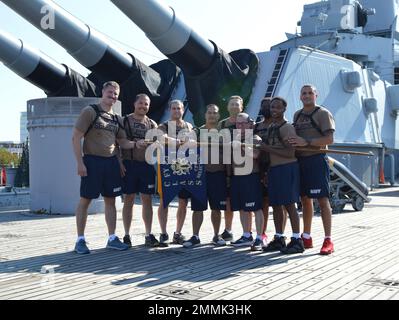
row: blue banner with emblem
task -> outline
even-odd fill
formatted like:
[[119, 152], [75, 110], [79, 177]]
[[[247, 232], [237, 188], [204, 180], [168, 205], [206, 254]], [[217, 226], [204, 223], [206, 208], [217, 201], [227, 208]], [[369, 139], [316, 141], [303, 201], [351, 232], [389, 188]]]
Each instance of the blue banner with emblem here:
[[203, 159], [203, 153], [201, 148], [179, 148], [177, 151], [165, 146], [166, 147], [158, 149], [158, 193], [160, 194], [164, 207], [167, 207], [172, 200], [177, 196], [180, 191], [185, 190], [191, 194], [191, 197], [193, 197], [202, 204], [206, 205], [207, 201], [205, 165]]

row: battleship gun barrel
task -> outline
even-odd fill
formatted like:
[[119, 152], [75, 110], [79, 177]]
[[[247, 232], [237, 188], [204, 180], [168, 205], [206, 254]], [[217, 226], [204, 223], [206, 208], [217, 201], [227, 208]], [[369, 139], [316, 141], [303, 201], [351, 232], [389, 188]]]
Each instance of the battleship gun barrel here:
[[31, 47], [19, 39], [14, 38], [13, 36], [0, 30], [0, 61], [7, 67], [23, 78], [40, 88], [47, 93], [53, 93], [59, 91], [64, 84], [67, 77], [68, 69], [64, 65], [60, 64], [37, 50]]
[[201, 74], [209, 68], [215, 58], [216, 50], [215, 46], [208, 40], [201, 37], [179, 18], [177, 17], [173, 8], [167, 6], [155, 0], [137, 0], [133, 1], [127, 0], [110, 0], [139, 27], [161, 52], [174, 62], [186, 73], [193, 75]]
[[[6, 5], [24, 18], [37, 28], [59, 44], [64, 48], [81, 64], [97, 74], [108, 80], [115, 80], [121, 82], [127, 79], [131, 75], [134, 64], [132, 56], [115, 46], [102, 34], [81, 21], [75, 17], [51, 0], [0, 0]], [[51, 25], [51, 19], [53, 19], [53, 25]], [[46, 17], [47, 12], [48, 18]]]

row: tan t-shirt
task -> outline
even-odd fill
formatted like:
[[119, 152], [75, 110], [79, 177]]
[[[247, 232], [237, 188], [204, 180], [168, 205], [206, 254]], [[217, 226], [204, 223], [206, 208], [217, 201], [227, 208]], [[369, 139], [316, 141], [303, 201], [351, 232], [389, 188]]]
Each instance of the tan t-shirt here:
[[[330, 131], [335, 131], [335, 123], [334, 119], [332, 115], [326, 108], [318, 106], [319, 110], [313, 113], [312, 117], [315, 123], [321, 132], [315, 128], [312, 124], [310, 117], [311, 113], [305, 113], [302, 109], [297, 111], [294, 116], [294, 125], [297, 135], [303, 138], [308, 139], [320, 138], [321, 137]], [[303, 152], [298, 151], [297, 154], [299, 156], [309, 156], [321, 153], [319, 152]]]
[[[193, 126], [189, 123], [185, 121], [184, 120], [180, 126], [176, 125], [176, 135], [170, 136], [168, 137], [175, 139], [177, 139], [180, 132], [181, 131], [183, 131], [183, 136], [184, 134], [184, 132], [189, 132], [193, 130]], [[166, 122], [168, 123], [163, 123], [159, 125], [158, 129], [162, 130], [164, 133], [168, 134], [168, 130], [171, 125], [170, 121]], [[180, 137], [181, 139], [181, 136]]]
[[[118, 115], [112, 113], [102, 112], [98, 118], [84, 138], [83, 147], [83, 153], [86, 155], [92, 155], [106, 157], [111, 157], [117, 154], [118, 150], [117, 151], [116, 139], [126, 138], [125, 131], [120, 126], [122, 123], [122, 118]], [[75, 128], [84, 133], [88, 130], [90, 126], [96, 118], [96, 112], [91, 106], [87, 106], [82, 111], [75, 124]], [[97, 107], [101, 110], [100, 106]]]
[[[259, 163], [259, 156], [257, 159], [253, 159], [255, 158], [249, 156], [247, 152], [246, 154], [245, 148], [241, 148], [241, 155], [244, 156], [245, 154], [245, 160], [243, 163], [239, 164], [235, 163], [234, 154], [233, 157], [232, 165], [233, 175], [237, 176], [248, 175], [254, 173], [258, 173], [260, 172]], [[245, 167], [246, 163], [250, 163], [248, 162], [252, 161], [252, 168], [251, 172], [244, 174], [239, 171], [243, 170], [237, 170], [237, 169]], [[259, 136], [255, 135], [253, 137], [253, 144], [255, 145], [259, 145], [262, 141], [262, 140]], [[245, 138], [242, 138], [240, 142], [245, 143]], [[233, 149], [232, 154], [235, 153]], [[256, 152], [255, 149], [254, 152]]]
[[297, 162], [297, 158], [295, 156], [295, 149], [290, 145], [286, 142], [288, 138], [296, 135], [295, 128], [290, 124], [286, 122], [285, 124], [278, 124], [272, 123], [269, 128], [269, 133], [265, 141], [271, 148], [276, 150], [283, 151], [286, 157], [275, 154], [271, 152], [269, 153], [270, 161], [270, 166], [273, 167], [290, 163]]
[[[222, 144], [221, 146], [210, 145], [205, 152], [205, 156], [207, 153], [207, 164], [205, 165], [206, 171], [207, 172], [215, 173], [216, 172], [221, 172], [226, 171], [226, 166], [223, 162], [223, 148]], [[197, 135], [197, 140], [203, 142], [215, 142], [213, 141], [217, 139], [212, 139], [210, 136], [207, 141], [205, 141], [201, 140], [200, 130], [207, 130], [209, 134], [209, 131], [205, 125], [194, 129]], [[212, 163], [213, 158], [212, 157], [213, 154], [218, 154], [219, 157], [217, 163]], [[219, 138], [219, 143], [223, 143], [223, 139]]]
[[[146, 116], [145, 116], [143, 120], [138, 120], [134, 118], [132, 113], [123, 119], [123, 123], [127, 137], [130, 141], [136, 141], [145, 139], [147, 131], [153, 129], [157, 128], [156, 122]], [[136, 146], [134, 148], [129, 150], [125, 149], [122, 149], [122, 160], [132, 160], [144, 162], [145, 158], [146, 148], [141, 149]]]
[[[254, 133], [259, 136], [262, 140], [262, 142], [267, 143], [266, 141], [268, 134], [269, 128], [271, 124], [272, 123], [268, 123], [262, 122], [256, 125]], [[268, 152], [261, 151], [259, 158], [259, 162], [260, 168], [261, 171], [266, 172], [268, 168], [270, 165], [270, 157]]]

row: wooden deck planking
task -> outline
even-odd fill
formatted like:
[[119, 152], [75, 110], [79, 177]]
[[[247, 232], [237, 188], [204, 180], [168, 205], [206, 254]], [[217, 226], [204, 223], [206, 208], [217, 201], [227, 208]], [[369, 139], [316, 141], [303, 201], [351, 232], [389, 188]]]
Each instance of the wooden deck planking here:
[[[315, 249], [308, 250], [297, 259], [276, 254], [249, 253], [248, 249], [218, 248], [208, 245], [190, 249], [170, 248], [149, 250], [139, 246], [127, 252], [107, 252], [101, 249], [106, 243], [104, 215], [89, 215], [87, 233], [91, 249], [95, 249], [95, 253], [86, 258], [67, 252], [73, 249], [75, 235], [74, 216], [47, 219], [43, 217], [21, 217], [14, 222], [3, 222], [0, 212], [0, 234], [11, 234], [10, 239], [0, 243], [0, 299], [150, 299], [159, 300], [180, 298], [158, 293], [167, 287], [200, 291], [204, 299], [262, 299], [295, 297], [320, 299], [340, 293], [338, 297], [345, 297], [373, 299], [397, 299], [397, 289], [375, 287], [367, 292], [368, 280], [378, 277], [389, 278], [396, 274], [398, 269], [393, 263], [396, 257], [394, 253], [386, 253], [377, 245], [371, 250], [376, 254], [390, 258], [391, 262], [380, 259], [373, 260], [378, 274], [370, 274], [363, 264], [368, 258], [365, 245], [358, 254], [353, 252], [358, 240], [364, 238], [378, 239], [387, 234], [391, 234], [390, 241], [398, 241], [395, 232], [399, 225], [394, 212], [398, 211], [399, 201], [378, 198], [362, 213], [347, 213], [334, 216], [333, 234], [337, 252], [331, 257], [323, 257], [316, 255], [319, 249], [317, 243]], [[45, 276], [39, 274], [42, 265], [60, 265], [55, 271], [56, 286], [50, 289], [39, 286]], [[336, 271], [348, 268], [357, 279], [357, 295], [350, 296], [348, 290], [343, 289], [348, 282], [343, 273], [342, 278]], [[144, 242], [142, 223], [136, 213], [133, 225], [134, 243]], [[206, 212], [200, 240], [207, 242], [212, 238], [212, 229]], [[322, 236], [320, 217], [315, 217], [313, 237], [317, 242]], [[237, 238], [241, 234], [238, 216], [234, 221], [234, 232]], [[191, 231], [189, 213], [183, 230]], [[175, 226], [174, 214], [170, 214], [169, 230]], [[269, 237], [273, 234], [273, 222], [270, 218], [268, 230]], [[118, 232], [121, 236], [122, 222], [118, 218]], [[160, 231], [154, 218], [154, 234]], [[113, 270], [111, 260], [118, 264]], [[52, 244], [46, 248], [46, 243]], [[324, 275], [317, 272], [324, 271]]]

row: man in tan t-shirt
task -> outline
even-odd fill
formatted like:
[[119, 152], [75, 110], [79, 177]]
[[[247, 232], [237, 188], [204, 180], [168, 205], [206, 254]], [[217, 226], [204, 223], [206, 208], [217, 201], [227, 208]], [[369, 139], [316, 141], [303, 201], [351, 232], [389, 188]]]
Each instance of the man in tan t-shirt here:
[[[122, 180], [119, 163], [117, 158], [118, 148], [117, 144], [127, 149], [134, 148], [135, 142], [127, 141], [125, 132], [121, 126], [122, 120], [119, 115], [114, 114], [112, 107], [116, 102], [118, 98], [120, 89], [116, 82], [111, 81], [104, 84], [102, 92], [102, 97], [99, 104], [85, 107], [82, 111], [75, 124], [72, 140], [74, 153], [76, 158], [78, 175], [81, 176], [80, 199], [76, 212], [76, 220], [78, 237], [75, 248], [75, 252], [82, 254], [88, 254], [90, 251], [86, 244], [84, 233], [87, 219], [87, 211], [92, 199], [97, 199], [100, 194], [104, 197], [106, 222], [108, 227], [109, 237], [107, 244], [107, 248], [118, 250], [125, 250], [129, 247], [122, 243], [115, 234], [116, 224], [116, 216], [115, 197], [122, 194]], [[82, 151], [81, 142], [83, 138], [83, 153]]]
[[[263, 250], [267, 252], [278, 251], [289, 254], [302, 253], [304, 249], [303, 241], [300, 236], [300, 221], [295, 204], [299, 201], [300, 190], [299, 167], [295, 154], [295, 150], [288, 142], [288, 138], [296, 136], [295, 128], [285, 120], [284, 116], [287, 106], [286, 100], [280, 97], [274, 97], [271, 101], [271, 114], [274, 122], [269, 126], [268, 134], [261, 147], [262, 150], [269, 153], [270, 161], [270, 166], [268, 174], [269, 184], [269, 201], [273, 208], [274, 221], [276, 232], [273, 240]], [[293, 234], [290, 242], [286, 247], [283, 227], [284, 215], [284, 207], [289, 215]]]
[[[169, 103], [170, 116], [170, 120], [159, 125], [158, 129], [164, 132], [167, 138], [168, 143], [175, 143], [179, 145], [185, 141], [189, 140], [189, 132], [193, 131], [193, 126], [189, 123], [183, 120], [184, 110], [184, 104], [179, 100], [174, 100]], [[181, 233], [184, 223], [187, 211], [188, 200], [191, 196], [189, 192], [183, 190], [179, 192], [178, 198], [179, 200], [178, 204], [176, 232], [175, 230], [172, 241], [173, 244], [178, 244], [182, 245], [186, 239]], [[160, 246], [168, 246], [169, 237], [167, 231], [168, 207], [164, 208], [162, 201], [161, 202], [158, 209], [158, 216], [161, 229], [160, 241]]]
[[128, 115], [123, 118], [123, 125], [128, 139], [136, 142], [135, 148], [128, 150], [122, 149], [122, 158], [123, 162], [121, 166], [124, 173], [123, 180], [124, 205], [123, 208], [123, 219], [125, 234], [123, 242], [131, 247], [131, 238], [129, 233], [132, 221], [133, 207], [136, 194], [140, 193], [142, 208], [142, 216], [145, 226], [145, 246], [152, 247], [158, 246], [159, 242], [151, 232], [153, 219], [152, 196], [155, 192], [155, 179], [156, 173], [154, 167], [150, 164], [146, 162], [145, 155], [148, 144], [144, 141], [148, 131], [157, 128], [157, 124], [147, 116], [150, 108], [150, 98], [145, 94], [137, 94], [134, 104], [134, 112]]
[[298, 152], [297, 154], [300, 167], [301, 179], [301, 200], [303, 208], [304, 231], [302, 237], [304, 241], [305, 248], [312, 248], [313, 244], [311, 236], [311, 226], [313, 214], [313, 204], [312, 199], [317, 199], [321, 210], [321, 214], [325, 233], [325, 238], [321, 249], [320, 254], [325, 255], [331, 254], [334, 250], [333, 243], [331, 239], [331, 229], [332, 213], [329, 201], [329, 172], [328, 161], [326, 155], [316, 150], [325, 147], [333, 143], [334, 139], [335, 123], [332, 115], [327, 109], [316, 104], [317, 96], [317, 89], [312, 85], [304, 85], [301, 90], [301, 94], [300, 98], [303, 104], [303, 108], [295, 113], [293, 126], [294, 125], [298, 137], [292, 137], [289, 141], [292, 146], [297, 147], [304, 147], [316, 149], [315, 151]]

